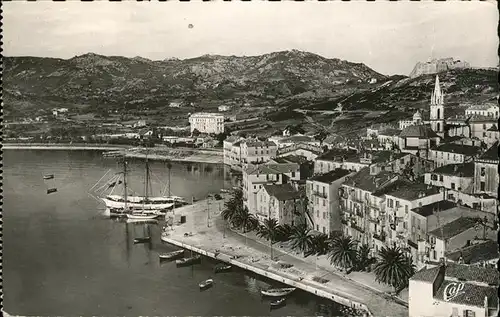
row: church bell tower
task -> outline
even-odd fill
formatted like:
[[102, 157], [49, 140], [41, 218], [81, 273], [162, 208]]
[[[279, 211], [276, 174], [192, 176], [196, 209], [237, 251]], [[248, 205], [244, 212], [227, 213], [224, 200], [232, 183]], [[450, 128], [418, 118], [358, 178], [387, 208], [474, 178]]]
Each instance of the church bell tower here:
[[439, 78], [436, 74], [435, 86], [431, 97], [430, 114], [430, 119], [431, 129], [437, 134], [442, 137], [444, 137], [444, 123], [445, 125], [444, 116], [444, 97], [440, 87]]

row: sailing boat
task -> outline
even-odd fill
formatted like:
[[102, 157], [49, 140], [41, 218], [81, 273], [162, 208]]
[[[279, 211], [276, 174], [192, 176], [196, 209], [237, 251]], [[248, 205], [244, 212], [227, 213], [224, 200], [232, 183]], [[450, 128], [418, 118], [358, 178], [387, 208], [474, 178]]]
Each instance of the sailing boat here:
[[[151, 197], [149, 194], [150, 182], [150, 170], [146, 152], [145, 168], [146, 170], [146, 193], [142, 196], [128, 194], [127, 183], [127, 163], [124, 156], [123, 161], [123, 171], [117, 174], [97, 190], [103, 189], [104, 192], [107, 189], [111, 189], [111, 192], [105, 196], [99, 195], [101, 200], [102, 200], [111, 214], [119, 214], [123, 215], [131, 211], [138, 209], [150, 214], [163, 214], [167, 210], [186, 203], [182, 197], [174, 196], [156, 196]], [[123, 186], [124, 190], [123, 195], [112, 195], [117, 186]], [[93, 187], [94, 189], [97, 185], [106, 175], [104, 175]], [[142, 219], [153, 219], [151, 218], [139, 218]]]

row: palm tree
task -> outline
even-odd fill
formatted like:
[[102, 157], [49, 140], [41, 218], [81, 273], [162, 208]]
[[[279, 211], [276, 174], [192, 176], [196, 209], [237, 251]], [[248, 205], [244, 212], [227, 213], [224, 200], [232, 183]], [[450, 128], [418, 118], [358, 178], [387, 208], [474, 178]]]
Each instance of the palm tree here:
[[357, 257], [356, 262], [357, 270], [363, 271], [365, 270], [376, 261], [375, 258], [374, 258], [370, 256], [371, 249], [368, 244], [364, 244], [360, 245], [357, 251]]
[[356, 242], [352, 240], [350, 236], [338, 236], [332, 239], [331, 248], [329, 255], [330, 260], [331, 264], [339, 267], [347, 271], [349, 269], [353, 267], [356, 262], [357, 254]]
[[325, 234], [322, 233], [317, 235], [312, 236], [312, 245], [311, 249], [307, 252], [309, 256], [310, 255], [324, 255], [328, 253], [330, 248], [330, 238]]
[[243, 193], [241, 189], [237, 189], [233, 190], [232, 196], [229, 200], [224, 203], [224, 209], [221, 214], [224, 220], [227, 221], [232, 221], [233, 217], [243, 209]]
[[411, 256], [406, 255], [399, 247], [394, 246], [392, 247], [384, 247], [379, 252], [379, 258], [375, 266], [374, 271], [377, 281], [392, 286], [397, 290], [405, 287], [408, 283], [409, 279], [415, 272], [415, 268]]
[[279, 233], [280, 227], [277, 220], [273, 218], [269, 218], [264, 220], [262, 225], [257, 229], [257, 235], [263, 238], [264, 238], [270, 242], [270, 246], [271, 260], [273, 259], [273, 245], [277, 240]]
[[258, 226], [258, 221], [256, 217], [252, 214], [251, 214], [246, 206], [242, 207], [244, 208], [238, 208], [236, 213], [235, 213], [231, 219], [232, 223], [237, 227], [241, 229], [243, 229], [243, 233], [246, 233], [250, 231], [255, 230]]
[[291, 225], [287, 224], [283, 224], [278, 227], [277, 241], [284, 242], [289, 241], [290, 239], [290, 237], [294, 229]]
[[304, 257], [307, 257], [306, 252], [310, 250], [312, 246], [312, 235], [311, 237], [310, 232], [311, 230], [305, 225], [300, 225], [296, 227], [295, 227], [291, 234], [290, 239], [292, 243], [292, 249], [297, 249], [299, 250], [303, 253]]

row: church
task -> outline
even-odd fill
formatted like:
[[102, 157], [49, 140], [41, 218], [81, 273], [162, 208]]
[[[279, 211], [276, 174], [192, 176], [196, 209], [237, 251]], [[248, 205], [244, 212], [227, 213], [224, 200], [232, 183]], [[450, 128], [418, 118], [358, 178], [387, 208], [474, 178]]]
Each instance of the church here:
[[430, 149], [442, 143], [458, 139], [463, 138], [481, 141], [488, 147], [498, 141], [500, 137], [497, 125], [498, 119], [499, 108], [497, 104], [487, 103], [479, 105], [469, 105], [463, 115], [445, 119], [444, 94], [441, 88], [438, 75], [436, 75], [435, 84], [431, 97], [429, 116], [428, 120], [425, 120], [419, 110], [413, 116], [412, 120], [403, 120], [399, 122], [400, 133], [398, 146], [401, 151], [416, 154], [422, 157], [428, 157]]

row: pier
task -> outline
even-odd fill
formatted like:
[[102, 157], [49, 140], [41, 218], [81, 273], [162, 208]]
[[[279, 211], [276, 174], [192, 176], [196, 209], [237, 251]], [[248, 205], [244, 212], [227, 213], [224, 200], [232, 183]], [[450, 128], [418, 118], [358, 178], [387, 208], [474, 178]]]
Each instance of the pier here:
[[[162, 235], [162, 241], [235, 266], [262, 276], [336, 302], [345, 306], [366, 312], [366, 316], [408, 316], [408, 308], [398, 303], [390, 300], [383, 296], [360, 286], [348, 280], [307, 262], [287, 255], [278, 249], [274, 250], [275, 259], [270, 258], [269, 246], [250, 239], [240, 233], [236, 233], [229, 229], [219, 215], [223, 207], [223, 201], [203, 200], [194, 204], [176, 209], [174, 213], [178, 216], [185, 216], [186, 222], [181, 224], [177, 224]], [[321, 283], [316, 280], [323, 279], [327, 282]], [[280, 266], [287, 263], [286, 267]]]

